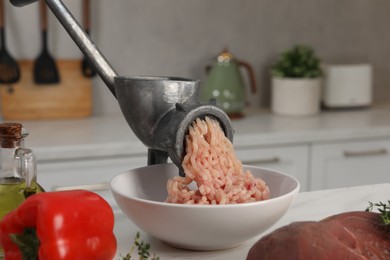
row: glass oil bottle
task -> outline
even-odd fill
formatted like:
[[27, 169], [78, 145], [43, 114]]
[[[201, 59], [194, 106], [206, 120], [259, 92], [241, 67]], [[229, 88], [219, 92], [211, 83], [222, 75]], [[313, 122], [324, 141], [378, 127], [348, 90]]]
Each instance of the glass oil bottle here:
[[[30, 149], [24, 148], [24, 139], [27, 135], [27, 133], [23, 132], [22, 125], [17, 123], [2, 122], [4, 123], [0, 123], [0, 221], [9, 212], [17, 207], [29, 196], [43, 190], [37, 183], [36, 159], [32, 150]], [[0, 247], [0, 259], [2, 259], [2, 251]]]

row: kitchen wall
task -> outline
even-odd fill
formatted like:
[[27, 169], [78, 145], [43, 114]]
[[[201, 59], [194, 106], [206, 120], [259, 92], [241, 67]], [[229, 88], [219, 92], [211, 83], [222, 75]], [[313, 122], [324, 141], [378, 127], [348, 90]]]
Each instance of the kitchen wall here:
[[[250, 103], [254, 106], [268, 106], [270, 87], [268, 69], [279, 53], [297, 43], [305, 43], [313, 46], [325, 63], [333, 63], [368, 62], [374, 65], [374, 100], [378, 102], [390, 102], [390, 8], [390, 1], [384, 0], [293, 0], [156, 0], [92, 0], [92, 21], [91, 30], [92, 38], [120, 75], [170, 75], [194, 78], [203, 78], [203, 65], [220, 52], [225, 45], [229, 46], [234, 55], [253, 64], [258, 82], [258, 93], [249, 97]], [[38, 55], [40, 48], [38, 29], [38, 4], [20, 8], [14, 7], [6, 0], [6, 18], [7, 42], [11, 53], [18, 59], [33, 59]], [[49, 35], [51, 52], [57, 58], [81, 58], [81, 53], [50, 12]], [[118, 105], [100, 78], [94, 78], [94, 114], [108, 114], [119, 113]], [[79, 0], [66, 0], [65, 2], [76, 18], [81, 19], [80, 10], [81, 4]]]

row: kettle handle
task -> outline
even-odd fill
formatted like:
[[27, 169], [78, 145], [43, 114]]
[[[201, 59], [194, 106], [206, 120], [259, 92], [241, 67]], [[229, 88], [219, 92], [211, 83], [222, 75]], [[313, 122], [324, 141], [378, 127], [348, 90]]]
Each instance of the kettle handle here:
[[245, 61], [239, 60], [237, 60], [239, 66], [241, 66], [245, 68], [248, 74], [249, 79], [250, 81], [251, 89], [252, 93], [256, 93], [256, 84], [254, 71], [251, 64]]
[[210, 72], [213, 66], [214, 65], [210, 62], [206, 64], [204, 68], [204, 71], [207, 76]]

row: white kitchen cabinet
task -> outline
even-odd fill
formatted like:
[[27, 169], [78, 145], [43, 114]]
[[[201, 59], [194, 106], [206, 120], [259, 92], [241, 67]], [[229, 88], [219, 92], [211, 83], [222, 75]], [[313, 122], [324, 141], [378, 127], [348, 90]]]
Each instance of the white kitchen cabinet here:
[[390, 139], [377, 139], [375, 140], [370, 140], [354, 142], [344, 142], [325, 144], [314, 144], [312, 148], [311, 181], [311, 186], [313, 190], [354, 186], [378, 183], [390, 183]]
[[47, 191], [77, 189], [77, 188], [90, 190], [99, 194], [103, 197], [115, 208], [116, 204], [110, 193], [109, 184], [111, 178], [129, 169], [145, 166], [147, 162], [147, 157], [146, 156], [126, 156], [114, 158], [101, 158], [91, 159], [73, 160], [38, 162], [38, 181], [41, 185]]
[[[295, 145], [261, 147], [257, 146], [240, 147], [236, 149], [236, 156], [246, 165], [252, 165], [280, 171], [293, 176], [298, 179], [301, 185], [301, 191], [335, 188], [386, 182], [390, 182], [390, 138], [386, 139], [370, 139], [359, 141], [345, 141], [334, 143], [318, 143]], [[108, 183], [116, 175], [129, 169], [146, 166], [147, 156], [138, 154], [112, 158], [108, 157], [74, 160], [63, 160], [43, 161], [38, 163], [38, 182], [47, 190], [60, 190], [80, 188], [94, 191], [105, 197], [115, 209], [116, 205], [110, 193]]]
[[[235, 131], [234, 144], [238, 158], [247, 164], [278, 170], [296, 177], [301, 182], [301, 191], [316, 189], [333, 188], [383, 182], [390, 182], [390, 105], [362, 110], [350, 111], [323, 111], [317, 115], [308, 117], [286, 117], [276, 116], [266, 111], [253, 111], [241, 119], [232, 121]], [[39, 180], [46, 189], [63, 188], [70, 186], [85, 186], [94, 190], [106, 187], [109, 180], [115, 175], [128, 169], [146, 165], [147, 157], [145, 147], [131, 131], [121, 115], [69, 120], [31, 121], [21, 122], [30, 133], [26, 145], [34, 150], [39, 160], [38, 165]]]
[[[116, 205], [110, 193], [108, 183], [115, 176], [129, 169], [145, 166], [147, 159], [146, 153], [145, 156], [125, 156], [114, 158], [104, 158], [56, 161], [43, 161], [38, 163], [38, 181], [47, 191], [73, 189], [79, 188], [91, 190], [101, 195], [113, 205]], [[278, 170], [296, 177], [301, 182], [301, 191], [307, 190], [307, 170], [308, 146], [293, 146], [291, 147], [250, 148], [236, 150], [237, 156], [245, 164], [258, 166]]]
[[240, 148], [236, 150], [237, 157], [241, 160], [243, 164], [257, 166], [265, 168], [273, 169], [293, 176], [299, 180], [301, 186], [299, 191], [305, 191], [309, 189], [307, 179], [308, 181], [308, 168], [309, 148], [305, 144], [300, 146], [269, 147], [265, 148]]

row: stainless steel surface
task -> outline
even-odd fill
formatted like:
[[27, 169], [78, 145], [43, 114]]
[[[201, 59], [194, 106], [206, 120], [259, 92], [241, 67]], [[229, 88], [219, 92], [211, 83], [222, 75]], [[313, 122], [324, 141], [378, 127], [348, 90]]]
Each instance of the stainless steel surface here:
[[197, 98], [195, 91], [198, 82], [181, 78], [157, 77], [134, 77], [130, 78], [124, 77], [118, 77], [115, 79], [117, 99], [128, 123], [138, 138], [148, 147], [153, 147], [153, 141], [157, 124], [162, 117], [175, 107], [175, 103], [181, 103], [189, 101], [195, 102]]
[[220, 109], [212, 104], [206, 104], [198, 102], [198, 97], [200, 82], [183, 78], [165, 77], [116, 77], [115, 80], [117, 98], [124, 116], [137, 137], [149, 148], [148, 158], [148, 164], [154, 164], [166, 162], [167, 155], [179, 167], [181, 175], [184, 175], [181, 167], [181, 163], [184, 155], [185, 137], [189, 126], [196, 118], [201, 117], [209, 116], [218, 120], [227, 137], [231, 140], [233, 139], [233, 133], [228, 116]]
[[[230, 120], [224, 112], [213, 104], [198, 102], [199, 81], [181, 78], [169, 77], [123, 77], [118, 75], [69, 11], [60, 0], [45, 0], [49, 7], [81, 50], [92, 62], [100, 76], [117, 99], [124, 117], [135, 134], [149, 148], [148, 159], [148, 164], [165, 163], [169, 154], [174, 163], [179, 167], [181, 176], [183, 174], [181, 163], [184, 156], [185, 136], [191, 123], [198, 117], [202, 118], [209, 116], [219, 121], [227, 137], [232, 141], [233, 133]], [[35, 1], [10, 0], [15, 6], [21, 6]]]

